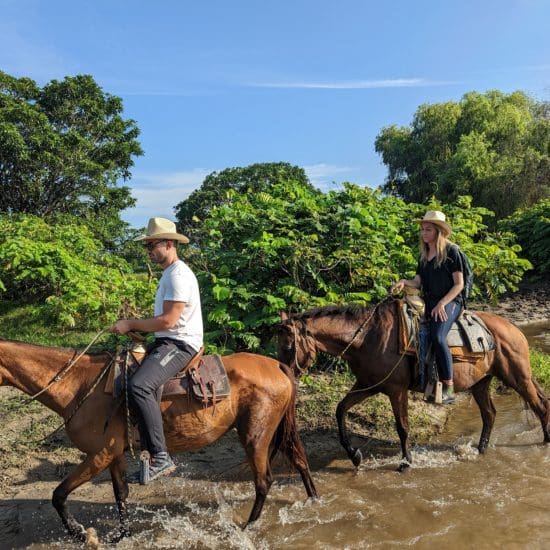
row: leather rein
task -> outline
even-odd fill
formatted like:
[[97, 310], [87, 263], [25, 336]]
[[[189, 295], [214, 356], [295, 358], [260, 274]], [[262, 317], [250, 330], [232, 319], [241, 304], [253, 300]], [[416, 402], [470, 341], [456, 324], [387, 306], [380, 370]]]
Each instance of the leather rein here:
[[[359, 335], [372, 319], [378, 307], [383, 303], [393, 297], [387, 296], [377, 303], [373, 308], [371, 314], [367, 316], [356, 330], [353, 336], [343, 350], [336, 355], [336, 359], [342, 359], [345, 353], [347, 352]], [[402, 361], [405, 356], [405, 352], [403, 352], [395, 364], [386, 376], [374, 384], [368, 387], [349, 391], [348, 394], [360, 392], [367, 392], [384, 383], [395, 371]], [[305, 338], [309, 348], [310, 353], [317, 353], [317, 347], [315, 339], [308, 331], [305, 322], [301, 319], [302, 330], [305, 334]], [[294, 360], [297, 370], [302, 374], [306, 372], [308, 367], [303, 367], [299, 364], [297, 355], [298, 337], [298, 330], [293, 330], [294, 340]]]

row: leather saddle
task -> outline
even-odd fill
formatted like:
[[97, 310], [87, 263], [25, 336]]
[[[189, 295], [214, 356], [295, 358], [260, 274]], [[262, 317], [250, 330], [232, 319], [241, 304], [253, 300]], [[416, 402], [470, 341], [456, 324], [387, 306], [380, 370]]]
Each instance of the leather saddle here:
[[[484, 355], [488, 352], [495, 349], [495, 339], [483, 321], [475, 314], [469, 311], [463, 311], [457, 320], [452, 326], [447, 337], [447, 343], [454, 359], [471, 357], [476, 358]], [[398, 300], [399, 322], [400, 352], [405, 354], [416, 355], [418, 351], [419, 331], [421, 319], [416, 308], [408, 304], [406, 300]]]
[[[178, 395], [190, 395], [199, 401], [205, 406], [213, 405], [230, 395], [230, 383], [222, 359], [219, 355], [203, 355], [202, 347], [191, 360], [177, 375], [170, 379], [162, 386], [160, 396], [161, 400]], [[144, 355], [141, 350], [137, 353], [133, 350], [126, 350], [119, 353], [109, 371], [104, 389], [105, 393], [112, 394], [115, 400], [124, 395], [126, 382], [139, 368]]]

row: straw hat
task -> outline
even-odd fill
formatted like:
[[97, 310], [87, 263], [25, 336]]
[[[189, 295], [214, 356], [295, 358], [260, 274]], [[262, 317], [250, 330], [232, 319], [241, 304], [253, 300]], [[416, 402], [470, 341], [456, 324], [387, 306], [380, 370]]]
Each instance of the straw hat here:
[[423, 219], [415, 219], [415, 222], [420, 224], [426, 222], [431, 223], [438, 226], [442, 231], [442, 232], [446, 238], [451, 234], [452, 230], [451, 226], [446, 222], [446, 218], [444, 214], [440, 211], [431, 210], [426, 212]]
[[146, 234], [134, 239], [135, 241], [165, 239], [178, 241], [184, 243], [189, 243], [189, 239], [185, 235], [177, 233], [175, 223], [165, 218], [156, 217], [149, 220]]

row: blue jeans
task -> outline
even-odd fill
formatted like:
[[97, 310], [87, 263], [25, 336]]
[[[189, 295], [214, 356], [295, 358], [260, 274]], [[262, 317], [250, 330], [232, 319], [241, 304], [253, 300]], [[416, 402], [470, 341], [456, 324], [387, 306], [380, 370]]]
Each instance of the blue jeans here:
[[[430, 337], [433, 351], [435, 356], [439, 374], [442, 380], [453, 380], [453, 372], [452, 357], [446, 339], [452, 325], [460, 315], [461, 309], [461, 305], [454, 300], [445, 306], [445, 310], [447, 314], [447, 321], [436, 321], [430, 315], [429, 322]], [[431, 311], [436, 304], [430, 307], [427, 303], [426, 315], [429, 315]]]

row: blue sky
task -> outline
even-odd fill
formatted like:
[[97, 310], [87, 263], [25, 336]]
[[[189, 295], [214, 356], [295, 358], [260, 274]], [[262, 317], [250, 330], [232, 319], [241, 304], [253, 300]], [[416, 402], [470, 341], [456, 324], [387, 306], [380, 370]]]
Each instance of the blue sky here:
[[382, 183], [387, 172], [374, 150], [374, 139], [382, 127], [393, 124], [409, 125], [419, 104], [458, 100], [468, 91], [498, 89], [507, 93], [520, 88], [540, 100], [550, 100], [550, 2], [546, 0], [418, 0], [372, 1], [364, 0], [193, 1], [61, 0], [0, 0], [0, 69], [15, 76], [29, 76], [41, 84], [69, 75], [91, 74], [106, 92], [123, 97], [126, 117], [136, 119], [145, 156], [136, 159], [129, 185], [139, 203], [122, 216], [135, 227], [145, 226], [148, 218], [157, 215], [174, 218], [173, 207], [201, 184], [205, 175], [215, 170], [261, 162], [287, 162], [304, 167], [313, 183], [327, 190], [349, 181], [374, 187]]

